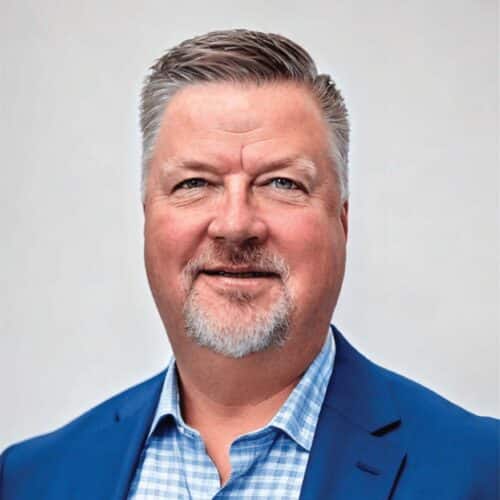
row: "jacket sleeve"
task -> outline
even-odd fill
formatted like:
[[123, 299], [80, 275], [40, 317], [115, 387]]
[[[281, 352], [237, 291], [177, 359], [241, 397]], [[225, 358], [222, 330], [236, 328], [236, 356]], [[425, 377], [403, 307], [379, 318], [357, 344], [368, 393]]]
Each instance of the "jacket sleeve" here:
[[8, 452], [7, 448], [0, 456], [0, 500], [7, 500], [4, 496], [4, 469], [6, 458]]

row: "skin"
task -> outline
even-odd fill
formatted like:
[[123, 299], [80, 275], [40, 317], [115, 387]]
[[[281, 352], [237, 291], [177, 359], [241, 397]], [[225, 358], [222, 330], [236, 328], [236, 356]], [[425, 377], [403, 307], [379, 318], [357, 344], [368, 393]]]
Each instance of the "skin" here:
[[[309, 90], [299, 85], [281, 82], [259, 86], [224, 83], [195, 84], [177, 93], [166, 108], [150, 167], [144, 204], [145, 222], [145, 263], [152, 292], [176, 357], [181, 389], [182, 411], [187, 423], [199, 431], [224, 484], [230, 476], [229, 447], [236, 437], [266, 425], [286, 399], [323, 345], [330, 320], [337, 301], [344, 275], [347, 231], [347, 202], [341, 203], [337, 179], [329, 156], [327, 127], [316, 100]], [[284, 258], [290, 275], [249, 279], [198, 275], [191, 284], [198, 294], [203, 307], [228, 322], [250, 322], [256, 313], [266, 313], [287, 284], [294, 306], [288, 341], [280, 348], [275, 347], [237, 359], [226, 357], [198, 345], [186, 335], [182, 311], [187, 295], [183, 274], [186, 265], [215, 243], [239, 248], [250, 243]], [[227, 298], [234, 290], [245, 292], [252, 305], [244, 309]], [[218, 266], [231, 266], [226, 262], [218, 262]]]

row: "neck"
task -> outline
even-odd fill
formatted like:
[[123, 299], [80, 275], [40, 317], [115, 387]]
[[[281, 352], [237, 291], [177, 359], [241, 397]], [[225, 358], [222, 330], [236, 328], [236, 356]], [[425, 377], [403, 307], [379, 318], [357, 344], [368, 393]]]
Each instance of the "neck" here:
[[221, 485], [227, 481], [231, 472], [231, 465], [229, 455], [231, 444], [239, 436], [266, 426], [283, 404], [323, 346], [325, 335], [318, 332], [314, 335], [308, 335], [305, 342], [304, 336], [292, 335], [281, 349], [274, 348], [239, 359], [227, 358], [197, 345], [185, 335], [172, 337], [178, 341], [172, 344], [176, 357], [181, 398], [181, 408], [184, 419], [188, 425], [198, 430], [204, 442], [205, 448], [219, 472]]
[[191, 345], [187, 349], [176, 349], [176, 360], [179, 376], [183, 417], [188, 424], [200, 431], [211, 428], [222, 426], [228, 434], [232, 428], [236, 435], [248, 432], [266, 425], [278, 411], [322, 347], [325, 339], [324, 335], [310, 337], [317, 340], [304, 346], [290, 340], [284, 347], [270, 349], [261, 353], [255, 353], [240, 359], [232, 359], [212, 352], [207, 349]]

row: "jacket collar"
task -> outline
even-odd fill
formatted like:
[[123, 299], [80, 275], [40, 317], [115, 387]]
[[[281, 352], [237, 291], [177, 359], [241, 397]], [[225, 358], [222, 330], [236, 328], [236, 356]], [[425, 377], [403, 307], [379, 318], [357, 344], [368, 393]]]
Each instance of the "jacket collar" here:
[[335, 366], [318, 422], [312, 449], [301, 492], [301, 500], [324, 499], [348, 500], [355, 498], [369, 498], [373, 500], [380, 500], [389, 498], [404, 464], [405, 452], [401, 437], [401, 420], [383, 370], [366, 359], [349, 344], [337, 329], [333, 328], [337, 348]]
[[[350, 500], [354, 498], [388, 499], [404, 463], [405, 454], [400, 431], [401, 421], [383, 370], [370, 362], [349, 345], [342, 335], [334, 328], [336, 349], [335, 368], [328, 386], [323, 406], [319, 418], [301, 493], [301, 500], [325, 499]], [[88, 479], [71, 498], [89, 498], [99, 490], [98, 497], [116, 500], [126, 498], [130, 484], [141, 456], [141, 452], [154, 416], [165, 375], [163, 372], [152, 379], [126, 393], [106, 413], [107, 424], [72, 448], [72, 452], [79, 453], [86, 470], [84, 474]]]
[[337, 347], [337, 354], [334, 371], [325, 398], [325, 403], [328, 407], [342, 415], [368, 432], [374, 434], [382, 432], [384, 428], [395, 425], [401, 420], [386, 379], [383, 375], [383, 369], [377, 366], [363, 356], [351, 346], [338, 330], [332, 326], [334, 336]]
[[155, 377], [113, 399], [99, 412], [98, 425], [67, 446], [66, 451], [69, 455], [67, 462], [72, 463], [77, 456], [78, 467], [70, 468], [62, 464], [61, 472], [65, 477], [64, 481], [54, 482], [54, 498], [71, 498], [75, 500], [82, 500], [90, 498], [112, 500], [121, 500], [127, 498], [128, 490], [141, 456], [141, 451], [155, 411], [164, 377], [164, 371]]

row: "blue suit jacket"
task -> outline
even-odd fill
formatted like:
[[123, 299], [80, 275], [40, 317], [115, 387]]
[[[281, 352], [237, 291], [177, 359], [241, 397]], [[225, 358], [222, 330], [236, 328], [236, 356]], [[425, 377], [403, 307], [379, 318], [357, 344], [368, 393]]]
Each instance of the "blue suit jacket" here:
[[[336, 345], [335, 367], [320, 416], [301, 492], [301, 500], [380, 500], [384, 499], [467, 500], [496, 500], [498, 491], [498, 420], [473, 415], [417, 384], [373, 364], [352, 348], [338, 331], [334, 330]], [[153, 417], [164, 377], [163, 373], [110, 399], [59, 430], [47, 435], [32, 439], [8, 448], [1, 457], [0, 500], [116, 500], [125, 498]]]

